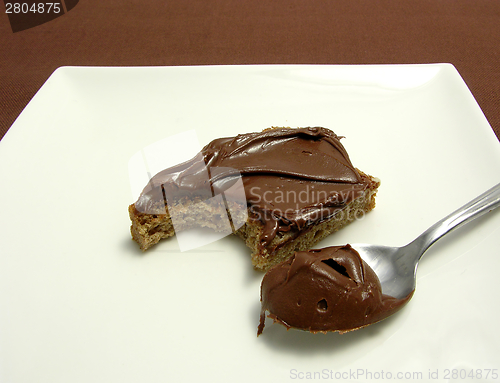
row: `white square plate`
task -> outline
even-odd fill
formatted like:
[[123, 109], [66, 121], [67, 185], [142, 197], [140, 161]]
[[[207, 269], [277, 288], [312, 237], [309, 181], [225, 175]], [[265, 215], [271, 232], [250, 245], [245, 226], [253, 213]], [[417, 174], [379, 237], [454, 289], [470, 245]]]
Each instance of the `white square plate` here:
[[325, 126], [346, 137], [343, 141], [354, 165], [382, 180], [375, 211], [322, 242], [321, 246], [360, 242], [402, 246], [444, 216], [500, 181], [500, 144], [456, 69], [448, 64], [427, 65], [319, 66], [236, 66], [113, 68], [66, 67], [56, 70], [26, 108], [0, 143], [0, 381], [9, 383], [146, 382], [273, 382], [313, 378], [317, 380], [452, 379], [452, 368], [462, 375], [482, 371], [482, 381], [493, 380], [500, 368], [498, 318], [500, 314], [497, 277], [500, 266], [500, 211], [492, 212], [444, 238], [426, 253], [419, 268], [416, 296], [400, 313], [378, 324], [347, 334], [310, 334], [267, 323], [264, 333], [257, 338], [261, 274], [251, 268], [248, 248], [233, 235], [203, 247], [181, 254], [175, 239], [165, 241], [143, 254], [130, 238], [127, 206], [133, 202], [128, 175], [128, 162], [132, 155], [146, 146], [177, 133], [194, 129], [202, 145], [215, 138], [260, 130], [272, 126]]

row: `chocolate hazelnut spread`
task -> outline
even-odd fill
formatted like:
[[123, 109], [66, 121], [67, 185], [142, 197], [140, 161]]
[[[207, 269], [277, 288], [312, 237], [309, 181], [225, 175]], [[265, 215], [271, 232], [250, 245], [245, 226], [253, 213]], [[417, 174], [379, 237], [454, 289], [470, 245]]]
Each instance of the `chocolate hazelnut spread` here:
[[410, 300], [412, 294], [403, 299], [397, 299], [383, 294], [377, 275], [361, 258], [356, 250], [349, 245], [344, 245], [295, 253], [290, 259], [272, 268], [265, 274], [261, 286], [261, 312], [258, 335], [264, 330], [266, 310], [273, 320], [287, 327], [316, 332], [336, 331], [345, 332], [363, 327], [381, 320], [396, 312]]
[[[272, 128], [259, 133], [242, 134], [234, 137], [216, 139], [203, 148], [200, 154], [191, 160], [160, 172], [152, 178], [135, 204], [137, 211], [146, 212], [156, 203], [164, 201], [165, 195], [180, 197], [206, 196], [207, 198], [227, 190], [234, 182], [235, 177], [242, 177], [244, 190], [250, 219], [259, 220], [264, 227], [260, 242], [261, 246], [268, 246], [278, 233], [289, 231], [293, 228], [300, 230], [309, 225], [326, 220], [354, 199], [362, 196], [370, 182], [369, 178], [360, 175], [351, 163], [346, 151], [340, 142], [340, 138], [330, 130], [318, 127], [312, 128]], [[208, 170], [209, 183], [206, 176]]]

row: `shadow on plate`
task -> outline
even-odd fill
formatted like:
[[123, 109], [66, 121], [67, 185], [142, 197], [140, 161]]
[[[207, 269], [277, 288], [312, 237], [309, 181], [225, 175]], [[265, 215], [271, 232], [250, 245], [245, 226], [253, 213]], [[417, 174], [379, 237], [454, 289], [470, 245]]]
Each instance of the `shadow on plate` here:
[[120, 247], [124, 252], [126, 254], [132, 256], [140, 256], [146, 254], [139, 247], [137, 243], [132, 239], [130, 235], [123, 237], [120, 242]]
[[[206, 246], [186, 251], [183, 253], [190, 254], [198, 254], [202, 253], [213, 254], [231, 252], [231, 256], [239, 257], [243, 257], [243, 267], [244, 273], [243, 283], [246, 285], [259, 281], [263, 278], [264, 272], [256, 270], [251, 264], [250, 250], [247, 248], [242, 240], [234, 235], [230, 235], [221, 239], [221, 249], [210, 249]], [[145, 252], [141, 250], [136, 242], [129, 236], [124, 236], [120, 243], [120, 247], [124, 254], [131, 257], [142, 257], [147, 255], [152, 256], [155, 254], [181, 253], [174, 238], [170, 238], [162, 241]], [[168, 241], [174, 241], [171, 243]]]
[[245, 244], [243, 240], [235, 235], [231, 235], [222, 239], [222, 241], [225, 241], [225, 251], [229, 251], [227, 249], [231, 249], [230, 251], [234, 251], [234, 255], [237, 256], [243, 257], [244, 266], [245, 274], [245, 278], [244, 283], [251, 284], [257, 280], [261, 281], [264, 276], [265, 272], [257, 270], [252, 266], [251, 257], [251, 251]]

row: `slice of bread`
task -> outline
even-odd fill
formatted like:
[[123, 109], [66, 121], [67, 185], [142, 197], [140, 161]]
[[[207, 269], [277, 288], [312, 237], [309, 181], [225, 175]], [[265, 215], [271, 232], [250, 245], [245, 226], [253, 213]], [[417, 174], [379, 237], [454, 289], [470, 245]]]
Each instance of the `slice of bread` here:
[[[231, 223], [230, 231], [242, 238], [251, 250], [251, 259], [254, 267], [264, 271], [292, 256], [294, 252], [308, 250], [329, 235], [374, 209], [377, 190], [380, 184], [379, 180], [360, 171], [352, 166], [345, 150], [334, 133], [325, 128], [276, 128], [271, 131], [238, 136], [231, 139], [220, 139], [215, 156], [213, 142], [203, 149], [205, 165], [214, 165], [213, 158], [221, 152], [231, 153], [215, 164], [219, 166], [229, 163], [241, 173], [247, 196], [246, 206], [235, 200], [206, 198], [196, 194], [189, 195], [183, 194], [167, 203], [165, 177], [157, 186], [161, 197], [148, 204], [147, 210], [137, 202], [129, 206], [132, 237], [144, 251], [163, 239], [175, 235], [176, 230], [180, 231], [193, 227], [204, 227], [217, 231], [228, 232], [227, 221], [212, 218], [226, 213]], [[296, 153], [287, 148], [274, 163], [271, 152], [256, 159], [250, 155], [239, 163], [235, 162], [236, 152], [249, 143], [265, 151], [270, 141], [278, 147], [271, 150], [282, 150], [281, 146], [290, 144], [293, 139], [295, 148], [307, 154], [306, 161], [312, 155], [316, 155], [308, 144], [312, 141], [321, 150], [316, 150], [320, 160], [328, 165], [319, 174], [316, 168], [323, 165], [312, 162], [306, 168], [311, 170], [311, 176], [301, 173], [301, 159], [297, 162]], [[281, 198], [286, 195], [284, 190], [300, 184], [302, 188], [294, 190], [295, 194], [308, 192], [308, 199], [293, 211], [283, 211], [291, 206], [276, 204], [277, 189], [282, 190]], [[259, 183], [259, 194], [257, 200], [249, 187], [264, 174], [279, 183]], [[328, 190], [328, 197], [323, 200], [313, 197], [310, 191], [316, 187]], [[261, 196], [274, 195], [275, 200], [264, 203]], [[335, 172], [341, 172], [344, 178], [331, 180]], [[344, 180], [346, 172], [344, 168], [348, 168], [351, 179]], [[324, 172], [339, 166], [342, 170], [331, 170], [332, 176]], [[325, 147], [337, 157], [332, 160], [332, 154], [328, 152], [325, 157]], [[267, 155], [272, 168], [265, 164]], [[267, 145], [262, 145], [262, 141], [255, 141], [264, 139]], [[239, 221], [244, 225], [234, 225]], [[337, 198], [333, 203], [332, 196]]]
[[312, 223], [301, 229], [293, 228], [290, 231], [278, 233], [267, 247], [259, 246], [259, 240], [262, 236], [263, 230], [263, 224], [257, 220], [248, 220], [245, 225], [235, 232], [236, 234], [244, 240], [246, 244], [252, 251], [252, 263], [255, 268], [266, 271], [273, 266], [282, 262], [290, 257], [297, 251], [305, 251], [310, 249], [326, 237], [342, 228], [357, 219], [361, 219], [364, 215], [375, 207], [375, 197], [381, 181], [375, 178], [358, 171], [360, 175], [366, 182], [368, 186], [364, 191], [359, 193], [359, 196], [337, 211], [326, 220]]

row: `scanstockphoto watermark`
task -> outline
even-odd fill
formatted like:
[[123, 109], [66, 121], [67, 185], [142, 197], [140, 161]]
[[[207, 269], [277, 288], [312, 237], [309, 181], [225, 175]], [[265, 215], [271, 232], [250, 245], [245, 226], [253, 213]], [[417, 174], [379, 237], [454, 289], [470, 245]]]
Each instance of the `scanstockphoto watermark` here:
[[337, 371], [325, 368], [325, 369], [313, 371], [306, 371], [295, 369], [289, 370], [289, 378], [292, 380], [305, 381], [315, 380], [338, 381], [381, 381], [385, 380], [416, 381], [430, 381], [443, 379], [449, 381], [469, 381], [474, 380], [479, 381], [494, 381], [499, 380], [499, 372], [497, 368], [481, 368], [459, 369], [455, 368], [445, 369], [429, 369], [426, 371], [402, 371], [374, 370], [364, 368], [352, 369], [341, 371]]
[[[181, 252], [195, 249], [216, 241], [230, 235], [247, 221], [247, 205], [242, 178], [237, 170], [223, 167], [209, 169], [205, 164], [196, 132], [191, 129], [166, 138], [149, 145], [133, 155], [129, 161], [129, 177], [133, 199], [137, 201], [135, 207], [143, 214], [166, 214], [167, 210], [176, 234], [176, 238]], [[226, 182], [223, 190], [216, 192], [210, 178], [222, 174], [230, 174], [231, 182]], [[192, 186], [187, 187], [189, 197], [185, 200], [182, 196], [184, 182]], [[176, 184], [171, 188], [165, 186]], [[193, 180], [192, 184], [185, 180]]]
[[376, 371], [367, 369], [351, 369], [344, 371], [336, 371], [329, 369], [325, 369], [318, 371], [302, 371], [295, 369], [290, 369], [290, 379], [295, 380], [321, 380], [354, 381], [358, 380], [362, 381], [371, 380], [424, 380], [424, 374], [419, 371], [398, 371], [396, 372], [381, 370]]
[[[250, 210], [252, 217], [263, 221], [272, 216], [277, 217], [289, 218], [293, 219], [298, 212], [309, 222], [320, 222], [331, 217], [341, 221], [347, 221], [360, 220], [364, 219], [366, 212], [364, 208], [371, 199], [370, 193], [366, 190], [360, 190], [354, 186], [346, 187], [343, 191], [329, 190], [328, 186], [324, 189], [317, 190], [310, 184], [306, 184], [304, 188], [281, 190], [265, 189], [255, 186], [249, 189], [248, 198], [252, 203]], [[344, 209], [349, 202], [358, 200], [360, 208], [348, 209]], [[262, 205], [267, 208], [261, 209]]]

